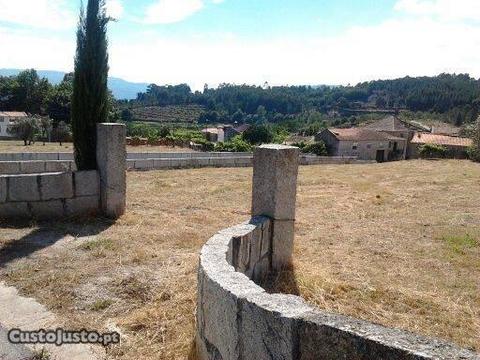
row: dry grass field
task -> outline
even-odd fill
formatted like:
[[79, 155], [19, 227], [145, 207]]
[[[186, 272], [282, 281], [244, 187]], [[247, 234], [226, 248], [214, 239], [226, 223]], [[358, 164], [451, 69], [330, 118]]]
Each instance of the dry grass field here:
[[[440, 337], [480, 351], [480, 206], [480, 166], [466, 161], [411, 161], [384, 164], [302, 167], [300, 171], [294, 272], [280, 276], [279, 286], [288, 291], [300, 293], [307, 301], [321, 308], [355, 316], [389, 326], [396, 326], [420, 333]], [[187, 359], [190, 353], [193, 339], [197, 265], [199, 250], [206, 240], [218, 230], [249, 219], [252, 169], [201, 169], [187, 170], [128, 173], [128, 213], [114, 224], [103, 220], [90, 220], [56, 223], [0, 225], [0, 280], [19, 288], [22, 294], [34, 297], [64, 319], [68, 327], [121, 330], [124, 340], [122, 345], [109, 349], [109, 359]]]
[[[12, 153], [29, 152], [33, 153], [56, 152], [73, 152], [73, 143], [65, 143], [60, 146], [59, 143], [46, 143], [44, 146], [42, 142], [37, 142], [29, 146], [24, 146], [23, 141], [11, 140], [0, 140], [0, 153]], [[185, 148], [162, 146], [127, 146], [127, 151], [132, 153], [145, 152], [192, 152], [193, 150]]]

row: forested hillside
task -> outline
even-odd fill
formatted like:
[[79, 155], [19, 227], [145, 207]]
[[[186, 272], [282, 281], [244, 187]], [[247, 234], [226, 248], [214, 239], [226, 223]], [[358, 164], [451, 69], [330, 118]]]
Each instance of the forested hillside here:
[[[478, 116], [480, 108], [480, 82], [466, 74], [443, 74], [436, 77], [405, 78], [394, 80], [382, 80], [363, 83], [353, 86], [284, 86], [278, 87], [223, 84], [214, 89], [206, 86], [203, 91], [192, 92], [187, 84], [160, 86], [151, 83], [145, 93], [139, 93], [136, 100], [115, 101], [111, 96], [111, 120], [136, 121], [168, 123], [211, 123], [268, 123], [282, 124], [287, 130], [294, 131], [302, 130], [311, 133], [324, 126], [348, 126], [357, 124], [373, 113], [380, 116], [387, 112], [404, 112], [410, 117], [426, 118], [443, 121], [459, 126], [473, 122]], [[15, 110], [48, 115], [56, 121], [70, 122], [70, 100], [72, 88], [72, 78], [68, 74], [59, 85], [51, 85], [47, 79], [39, 77], [35, 70], [21, 72], [18, 76], [0, 77], [0, 110]]]
[[311, 87], [307, 86], [269, 87], [223, 84], [216, 89], [210, 89], [206, 86], [203, 92], [192, 92], [188, 85], [166, 86], [150, 85], [145, 93], [141, 93], [136, 100], [128, 102], [128, 106], [134, 107], [152, 105], [174, 105], [197, 104], [206, 107], [206, 112], [199, 118], [200, 122], [254, 122], [265, 119], [269, 121], [276, 122], [313, 111], [332, 116], [347, 117], [352, 114], [383, 110], [392, 112], [406, 110], [413, 112], [429, 112], [442, 119], [458, 126], [471, 122], [477, 118], [480, 105], [480, 81], [463, 74], [457, 75], [443, 74], [436, 77], [405, 78], [394, 80], [382, 80], [363, 83], [350, 87], [335, 87], [327, 86]]

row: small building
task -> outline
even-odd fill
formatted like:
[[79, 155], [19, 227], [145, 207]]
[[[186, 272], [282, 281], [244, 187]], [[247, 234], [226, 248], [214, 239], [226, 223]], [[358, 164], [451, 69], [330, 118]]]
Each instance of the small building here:
[[13, 135], [8, 133], [8, 129], [15, 121], [28, 117], [28, 115], [24, 112], [1, 112], [0, 110], [0, 138], [10, 138], [14, 137]]
[[473, 145], [473, 141], [468, 138], [458, 137], [443, 135], [424, 133], [415, 133], [410, 143], [409, 148], [409, 152], [412, 158], [419, 158], [419, 151], [420, 147], [426, 144], [436, 145], [444, 147], [447, 149], [449, 158], [457, 158], [462, 159], [467, 157], [467, 151], [469, 147]]
[[405, 156], [407, 144], [407, 139], [400, 137], [394, 136], [388, 133], [364, 128], [351, 128], [347, 129], [326, 129], [315, 136], [315, 141], [323, 141], [326, 145], [330, 155], [335, 156], [355, 156], [362, 160], [375, 160], [379, 162], [398, 160], [404, 160]]
[[231, 126], [233, 125], [221, 125], [217, 127], [213, 128], [207, 128], [202, 130], [202, 132], [208, 141], [216, 143], [219, 142], [226, 142], [230, 140], [234, 137], [242, 134], [250, 128], [250, 125], [246, 124], [236, 127]]

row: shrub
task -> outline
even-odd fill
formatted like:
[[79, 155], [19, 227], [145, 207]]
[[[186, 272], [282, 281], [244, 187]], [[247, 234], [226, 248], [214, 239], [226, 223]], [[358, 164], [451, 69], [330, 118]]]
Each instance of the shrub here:
[[270, 143], [274, 140], [274, 135], [272, 131], [265, 125], [256, 125], [251, 127], [243, 133], [243, 140], [244, 140], [253, 145], [256, 145]]
[[229, 141], [224, 143], [220, 143], [216, 144], [215, 149], [215, 151], [220, 152], [250, 152], [253, 150], [252, 145], [251, 145], [247, 142], [243, 140], [241, 136], [236, 136]]
[[301, 150], [304, 153], [310, 154], [314, 154], [318, 156], [328, 156], [328, 152], [325, 143], [322, 141], [318, 141], [320, 142], [317, 142], [305, 145]]
[[446, 158], [448, 154], [448, 150], [446, 147], [434, 144], [425, 144], [421, 146], [419, 150], [419, 154], [421, 158]]

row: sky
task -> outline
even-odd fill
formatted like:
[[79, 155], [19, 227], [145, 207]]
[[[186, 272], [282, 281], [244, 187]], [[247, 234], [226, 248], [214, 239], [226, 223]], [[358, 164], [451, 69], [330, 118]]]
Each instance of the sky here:
[[[108, 13], [116, 19], [109, 27], [110, 75], [130, 81], [163, 84], [187, 83], [195, 90], [203, 89], [204, 84], [214, 87], [221, 83], [287, 85], [344, 85], [378, 79], [389, 79], [407, 76], [432, 76], [443, 72], [469, 73], [476, 78], [480, 77], [480, 0], [106, 0]], [[41, 70], [72, 71], [75, 51], [75, 34], [81, 0], [0, 0], [0, 68], [35, 68]]]

